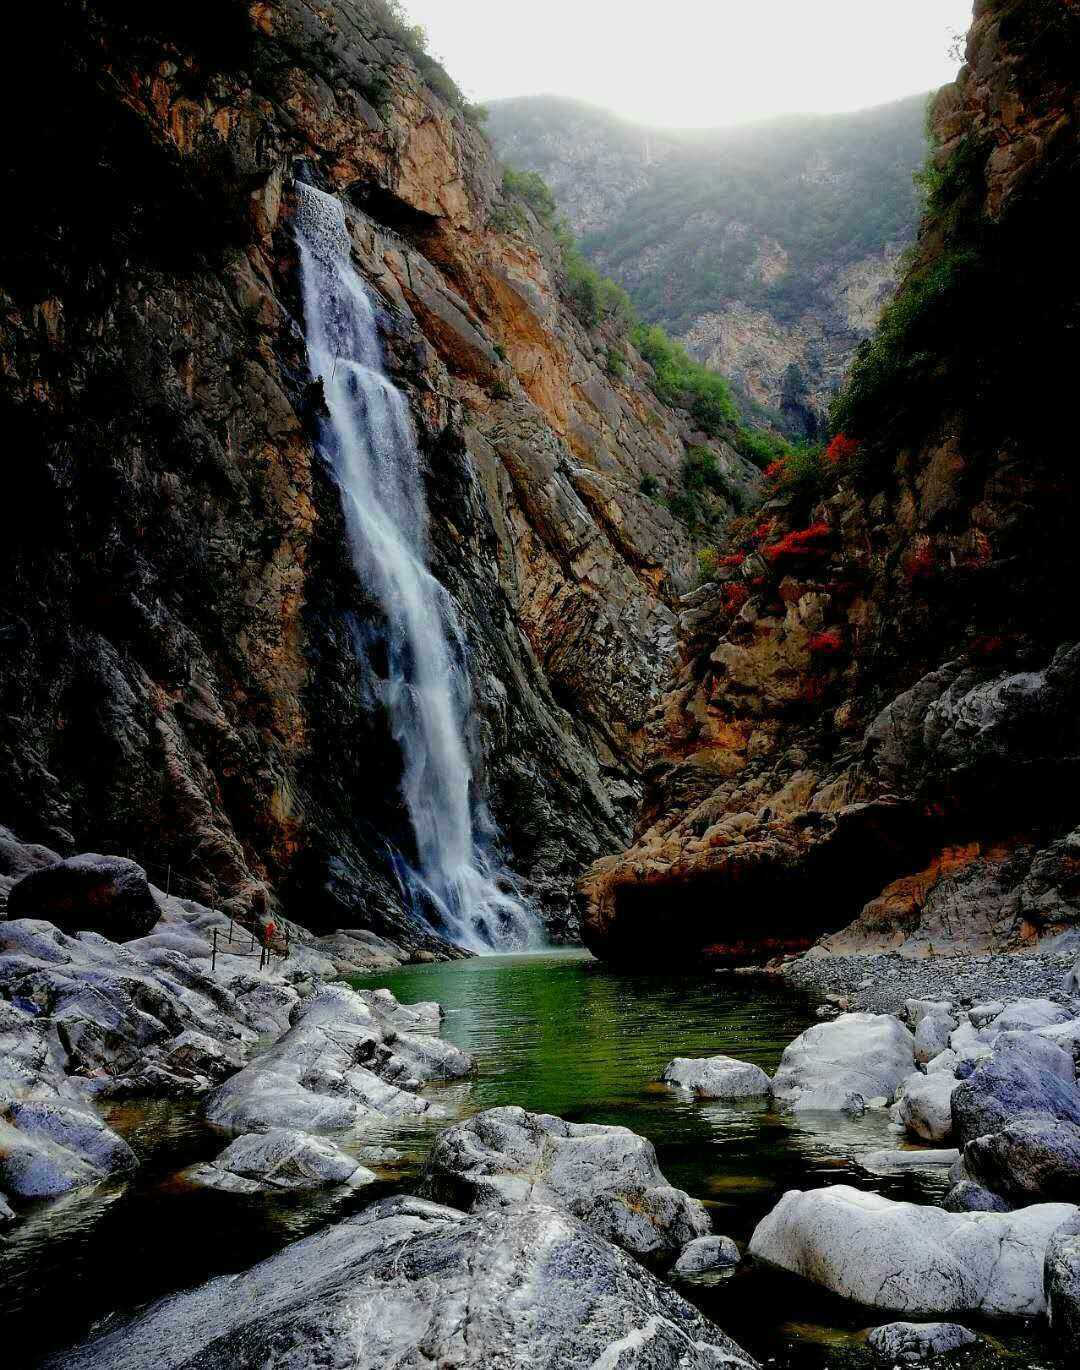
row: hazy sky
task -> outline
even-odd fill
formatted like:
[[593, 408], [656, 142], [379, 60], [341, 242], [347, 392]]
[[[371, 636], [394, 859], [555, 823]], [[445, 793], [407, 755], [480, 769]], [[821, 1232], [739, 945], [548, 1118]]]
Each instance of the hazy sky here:
[[677, 126], [710, 126], [781, 112], [839, 111], [865, 107], [942, 85], [954, 76], [957, 64], [948, 55], [951, 33], [967, 29], [973, 0], [405, 0], [406, 9], [428, 30], [431, 48], [470, 97], [483, 100], [521, 94], [554, 93], [582, 98], [642, 121]]

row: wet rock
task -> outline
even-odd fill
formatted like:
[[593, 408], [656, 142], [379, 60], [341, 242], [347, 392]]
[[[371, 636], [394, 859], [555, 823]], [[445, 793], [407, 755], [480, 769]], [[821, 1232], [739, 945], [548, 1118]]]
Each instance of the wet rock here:
[[0, 1230], [14, 1223], [16, 1219], [15, 1213], [2, 1195], [0, 1195]]
[[1064, 1346], [1074, 1348], [1080, 1341], [1080, 1217], [1062, 1225], [1051, 1237], [1046, 1250], [1044, 1277], [1049, 1322], [1056, 1337]]
[[1011, 1212], [1011, 1205], [999, 1195], [970, 1179], [962, 1178], [951, 1188], [941, 1205], [949, 1212]]
[[0, 1104], [0, 1190], [22, 1199], [53, 1197], [135, 1168], [137, 1161], [129, 1146], [87, 1107], [56, 1099], [22, 1099]]
[[1016, 1121], [1034, 1119], [1080, 1124], [1080, 1094], [1075, 1085], [1033, 1064], [1023, 1055], [1014, 1054], [983, 1063], [952, 1095], [953, 1127], [958, 1144], [964, 1146], [974, 1138], [998, 1131]]
[[771, 1083], [767, 1074], [758, 1066], [723, 1055], [707, 1058], [675, 1058], [665, 1068], [661, 1078], [665, 1082], [705, 1099], [734, 1099], [766, 1096], [770, 1093]]
[[371, 1183], [377, 1177], [329, 1140], [282, 1128], [274, 1128], [265, 1133], [245, 1135], [237, 1138], [210, 1164], [193, 1168], [188, 1175], [196, 1182], [210, 1187], [230, 1188], [230, 1181], [238, 1179], [252, 1183], [241, 1192], [261, 1190], [287, 1190], [344, 1184], [354, 1185]]
[[794, 1111], [839, 1111], [860, 1114], [870, 1099], [883, 1096], [889, 1099], [914, 1067], [913, 1034], [893, 1016], [851, 1012], [829, 1023], [815, 1025], [796, 1038], [785, 1050], [771, 1086], [778, 1106]]
[[608, 1240], [639, 1256], [679, 1249], [691, 1239], [709, 1234], [711, 1225], [705, 1207], [668, 1183], [659, 1168], [652, 1143], [625, 1128], [571, 1123], [550, 1115], [529, 1113], [515, 1106], [487, 1110], [437, 1134], [424, 1174], [424, 1191], [436, 1200], [455, 1203], [473, 1212], [535, 1202], [547, 1204], [571, 1213]]
[[726, 1236], [712, 1235], [697, 1238], [687, 1243], [683, 1248], [674, 1264], [672, 1272], [675, 1277], [690, 1282], [708, 1282], [710, 1276], [717, 1277], [731, 1271], [742, 1260], [736, 1242]]
[[1047, 1200], [1080, 1201], [1080, 1127], [1076, 1123], [1041, 1119], [1021, 1119], [993, 1133], [973, 1138], [964, 1149], [964, 1164], [972, 1179], [1019, 1203]]
[[[237, 1135], [280, 1127], [317, 1135], [384, 1122], [387, 1118], [440, 1112], [436, 1107], [413, 1092], [424, 1080], [463, 1074], [472, 1068], [469, 1056], [457, 1048], [433, 1038], [386, 1031], [363, 998], [341, 985], [324, 986], [303, 1002], [288, 1033], [210, 1095], [205, 1110], [208, 1120], [223, 1130]], [[409, 1084], [409, 1088], [398, 1087], [394, 1080]]]
[[952, 1095], [959, 1082], [945, 1071], [934, 1073], [912, 1075], [905, 1084], [899, 1102], [900, 1120], [911, 1135], [933, 1143], [944, 1141], [951, 1136], [953, 1127], [951, 1104]]
[[357, 1215], [294, 1244], [240, 1275], [228, 1275], [159, 1303], [129, 1323], [99, 1335], [50, 1362], [50, 1370], [199, 1370], [232, 1370], [239, 1365], [274, 1365], [277, 1370], [298, 1370], [315, 1364], [389, 1370], [396, 1366], [450, 1364], [466, 1370], [559, 1370], [579, 1366], [665, 1370], [755, 1370], [757, 1363], [674, 1291], [566, 1212], [534, 1205], [471, 1216], [420, 1199], [401, 1197], [378, 1202]]
[[978, 1343], [980, 1338], [968, 1329], [958, 1324], [937, 1322], [929, 1323], [896, 1322], [875, 1328], [869, 1335], [868, 1344], [883, 1361], [894, 1364], [919, 1366], [934, 1357], [947, 1355]]
[[87, 853], [65, 859], [29, 872], [13, 885], [8, 896], [8, 916], [12, 919], [27, 917], [46, 920], [68, 932], [94, 931], [119, 943], [148, 934], [158, 921], [159, 910], [142, 867], [124, 858]]
[[1070, 1204], [1040, 1204], [1011, 1213], [951, 1213], [939, 1208], [894, 1201], [882, 1196], [840, 1185], [808, 1192], [790, 1190], [756, 1228], [750, 1243], [750, 1254], [777, 1267], [805, 1277], [846, 1298], [871, 1306], [918, 1315], [975, 1313], [988, 1317], [1030, 1317], [1045, 1309], [1042, 1278], [1045, 1249], [1051, 1234], [1079, 1211]]
[[886, 1150], [867, 1153], [859, 1157], [859, 1165], [872, 1173], [887, 1174], [930, 1168], [951, 1167], [959, 1160], [960, 1153], [955, 1149], [919, 1149], [905, 1150]]

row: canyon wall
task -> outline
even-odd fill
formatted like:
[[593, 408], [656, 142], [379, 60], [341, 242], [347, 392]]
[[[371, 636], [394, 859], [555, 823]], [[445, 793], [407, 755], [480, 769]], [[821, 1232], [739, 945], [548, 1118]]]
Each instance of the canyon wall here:
[[654, 400], [644, 364], [617, 335], [584, 328], [560, 299], [556, 247], [522, 205], [508, 215], [497, 162], [463, 102], [407, 44], [378, 0], [188, 3], [149, 8], [121, 0], [46, 0], [31, 17], [32, 97], [14, 147], [3, 239], [0, 403], [11, 462], [0, 551], [0, 822], [55, 849], [130, 852], [176, 891], [242, 909], [261, 883], [284, 912], [315, 927], [369, 926], [410, 948], [440, 948], [404, 907], [390, 848], [410, 852], [399, 788], [400, 759], [381, 707], [381, 622], [348, 557], [336, 487], [314, 444], [322, 398], [307, 378], [291, 217], [297, 170], [346, 205], [357, 265], [377, 295], [393, 379], [406, 390], [418, 431], [431, 518], [432, 568], [456, 599], [468, 639], [474, 693], [476, 777], [491, 815], [490, 833], [556, 932], [569, 926], [582, 864], [627, 842], [639, 795], [645, 719], [674, 666], [676, 606], [694, 565], [686, 530], [640, 488], [643, 476], [675, 480], [690, 434], [683, 417]]
[[683, 601], [680, 678], [651, 715], [648, 789], [635, 845], [589, 872], [586, 941], [602, 955], [629, 961], [764, 958], [813, 944], [837, 951], [894, 948], [911, 954], [1080, 942], [1080, 624], [1077, 603], [1077, 491], [1069, 382], [1079, 359], [1080, 277], [1068, 211], [1079, 187], [1077, 67], [1080, 9], [1043, 0], [979, 0], [959, 80], [939, 93], [931, 110], [935, 148], [917, 251], [874, 339], [859, 351], [839, 412], [845, 428], [815, 474], [777, 468], [770, 501], [732, 540], [719, 580]]

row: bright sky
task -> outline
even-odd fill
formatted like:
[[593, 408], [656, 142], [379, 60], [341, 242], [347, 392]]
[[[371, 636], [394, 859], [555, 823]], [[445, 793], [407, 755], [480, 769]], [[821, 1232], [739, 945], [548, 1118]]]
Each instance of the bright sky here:
[[404, 0], [411, 17], [427, 29], [431, 48], [468, 96], [481, 100], [528, 94], [551, 93], [581, 98], [643, 122], [682, 127], [722, 125], [775, 113], [843, 111], [871, 106], [937, 87], [954, 78], [957, 63], [948, 54], [953, 33], [967, 30], [973, 0]]

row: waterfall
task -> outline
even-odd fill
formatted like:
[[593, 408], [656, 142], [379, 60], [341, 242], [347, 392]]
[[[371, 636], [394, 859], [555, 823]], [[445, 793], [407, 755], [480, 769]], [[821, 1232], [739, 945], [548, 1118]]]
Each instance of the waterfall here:
[[403, 761], [402, 792], [415, 840], [415, 862], [394, 859], [414, 910], [452, 942], [477, 952], [528, 946], [538, 941], [537, 919], [508, 889], [509, 878], [495, 866], [477, 837], [478, 810], [465, 735], [472, 705], [464, 638], [452, 598], [428, 568], [427, 517], [415, 433], [405, 396], [387, 379], [373, 303], [351, 260], [351, 243], [343, 209], [337, 199], [299, 182], [296, 224], [308, 357], [312, 375], [322, 382], [328, 414], [320, 444], [337, 478], [352, 556], [360, 579], [376, 598], [384, 615], [389, 671], [379, 690]]

